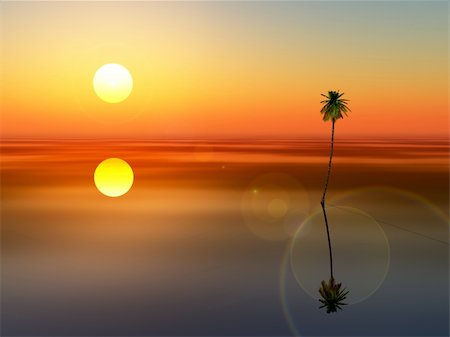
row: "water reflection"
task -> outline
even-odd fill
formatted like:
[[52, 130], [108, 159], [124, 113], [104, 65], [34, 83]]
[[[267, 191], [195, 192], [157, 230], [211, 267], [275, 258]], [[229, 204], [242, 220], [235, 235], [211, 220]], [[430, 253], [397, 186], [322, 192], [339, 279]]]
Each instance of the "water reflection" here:
[[[346, 279], [355, 297], [337, 321], [323, 322], [324, 315], [314, 316], [318, 305], [316, 289], [320, 281], [309, 287], [308, 282], [321, 273], [323, 248], [314, 258], [315, 205], [319, 206], [320, 195], [329, 143], [314, 141], [178, 141], [172, 140], [115, 142], [86, 140], [62, 141], [7, 141], [2, 144], [1, 250], [2, 284], [2, 335], [74, 335], [289, 335], [293, 330], [312, 335], [347, 335], [446, 334], [448, 330], [448, 307], [442, 297], [448, 298], [448, 246], [381, 224], [390, 245], [390, 269], [383, 283], [367, 300], [360, 301], [376, 288], [381, 278], [366, 266], [375, 266], [386, 257], [386, 240], [375, 241], [376, 226], [370, 219], [383, 219], [440, 240], [448, 237], [448, 221], [441, 217], [448, 209], [448, 173], [447, 147], [431, 142], [428, 148], [419, 142], [393, 144], [354, 142], [339, 144], [340, 153], [334, 167], [334, 180], [330, 203], [340, 207], [351, 207], [371, 216], [362, 218], [366, 229], [356, 228], [357, 220], [343, 223], [350, 229], [342, 231], [341, 246], [335, 249], [340, 265], [335, 271], [351, 276]], [[108, 198], [98, 193], [93, 182], [93, 173], [98, 162], [107, 157], [121, 157], [132, 165], [135, 175], [134, 187], [121, 198]], [[279, 305], [279, 270], [283, 254], [289, 242], [295, 242], [292, 249], [295, 267], [284, 268], [284, 309]], [[388, 186], [415, 192], [428, 200], [429, 207], [406, 195], [369, 190], [367, 184]], [[420, 285], [422, 291], [414, 299], [422, 303], [420, 307], [411, 305], [410, 294]], [[394, 159], [405, 150], [406, 161]], [[324, 237], [321, 232], [317, 245], [322, 245]], [[418, 163], [411, 169], [410, 160]], [[366, 274], [369, 280], [360, 280]]]

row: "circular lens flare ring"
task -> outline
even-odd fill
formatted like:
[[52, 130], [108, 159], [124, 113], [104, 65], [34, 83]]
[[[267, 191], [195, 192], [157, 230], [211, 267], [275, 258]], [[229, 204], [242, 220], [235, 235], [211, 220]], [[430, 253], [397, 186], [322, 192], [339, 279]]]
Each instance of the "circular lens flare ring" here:
[[305, 189], [297, 179], [287, 174], [279, 172], [267, 172], [253, 179], [243, 193], [241, 203], [241, 213], [247, 227], [257, 236], [266, 240], [285, 240], [291, 237], [299, 224], [309, 212], [309, 197]]
[[[436, 248], [436, 244], [441, 245], [441, 240], [448, 237], [448, 216], [441, 208], [422, 196], [411, 191], [399, 189], [388, 186], [372, 186], [346, 191], [332, 198], [327, 204], [330, 209], [335, 208], [340, 209], [349, 215], [367, 214], [384, 229], [390, 228], [394, 231], [385, 233], [389, 251], [393, 247], [403, 254], [389, 254], [389, 265], [400, 276], [404, 271], [408, 278], [415, 275], [418, 280], [425, 269], [429, 267], [429, 261], [436, 261], [442, 257], [442, 250]], [[291, 245], [287, 247], [280, 272], [280, 295], [284, 313], [292, 334], [296, 336], [303, 336], [305, 331], [313, 329], [320, 334], [315, 318], [320, 304], [317, 302], [317, 311], [305, 306], [307, 297], [318, 298], [319, 281], [329, 276], [329, 264], [325, 228], [320, 209], [318, 213], [310, 215], [322, 219], [319, 226], [322, 247], [317, 247], [324, 256], [321, 262], [314, 255], [309, 259], [307, 254], [302, 254], [304, 258], [310, 260], [311, 267], [304, 266], [304, 261], [300, 261], [297, 256], [292, 255], [293, 245], [297, 243], [297, 248], [310, 244], [311, 238], [315, 231], [314, 226], [310, 226], [311, 218], [306, 219], [293, 239]], [[337, 254], [335, 267], [336, 279], [340, 282], [349, 290], [348, 304], [369, 300], [371, 296], [354, 300], [356, 293], [361, 285], [366, 285], [367, 277], [352, 277], [351, 280], [358, 282], [358, 286], [352, 285], [344, 275], [350, 272], [338, 265], [339, 255], [343, 253], [337, 244], [340, 239], [333, 234], [346, 234], [336, 221], [330, 222], [330, 230], [336, 229], [337, 233], [332, 233], [333, 254]], [[448, 284], [440, 277], [442, 269], [438, 267], [426, 270], [433, 274], [426, 276], [436, 287], [442, 286], [443, 290], [448, 288]], [[383, 280], [383, 296], [398, 296], [398, 287], [395, 287], [396, 276]], [[310, 287], [306, 284], [312, 273], [317, 274], [316, 268], [325, 270], [316, 281]], [[358, 250], [358, 254], [363, 253], [369, 248], [363, 244]], [[411, 268], [403, 261], [414, 261], [416, 268]], [[405, 250], [404, 247], [413, 247], [419, 244], [420, 249]], [[430, 255], [427, 259], [423, 259], [422, 255], [426, 249]], [[301, 274], [294, 269], [302, 266], [305, 271]], [[373, 303], [377, 304], [380, 299], [375, 297]], [[305, 290], [299, 293], [298, 286]], [[369, 233], [365, 234], [363, 240], [367, 237]], [[351, 267], [347, 260], [346, 265]], [[371, 255], [376, 258], [376, 253]], [[321, 332], [326, 334], [326, 329]], [[368, 250], [373, 251], [374, 247]]]
[[[347, 299], [347, 304], [354, 304], [362, 301], [369, 297], [381, 286], [384, 281], [390, 266], [390, 246], [384, 231], [377, 221], [362, 210], [346, 206], [328, 207], [327, 214], [329, 222], [333, 224], [330, 228], [330, 234], [332, 238], [334, 268], [336, 277], [350, 292]], [[319, 295], [318, 289], [320, 281], [329, 277], [329, 259], [324, 229], [322, 211], [317, 211], [304, 221], [297, 231], [291, 243], [290, 255], [292, 272], [299, 285], [312, 297], [318, 299]]]
[[134, 179], [134, 174], [130, 165], [124, 160], [117, 158], [110, 158], [101, 162], [97, 167], [94, 173], [94, 181], [97, 188], [104, 195], [111, 197], [118, 197], [127, 193], [133, 185]]

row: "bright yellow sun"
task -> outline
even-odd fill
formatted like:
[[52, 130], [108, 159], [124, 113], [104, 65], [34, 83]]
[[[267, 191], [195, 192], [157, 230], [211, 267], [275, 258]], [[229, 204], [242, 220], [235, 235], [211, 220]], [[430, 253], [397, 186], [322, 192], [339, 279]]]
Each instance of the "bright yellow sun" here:
[[133, 80], [129, 71], [123, 66], [118, 64], [110, 63], [111, 64], [106, 64], [100, 67], [96, 72], [93, 79], [93, 86], [95, 92], [100, 99], [108, 103], [119, 103], [125, 100], [130, 94], [133, 88]]
[[132, 169], [126, 161], [118, 158], [110, 158], [101, 162], [97, 167], [94, 174], [94, 182], [99, 191], [105, 195], [111, 197], [118, 197], [123, 195], [129, 191], [134, 181], [134, 174]]

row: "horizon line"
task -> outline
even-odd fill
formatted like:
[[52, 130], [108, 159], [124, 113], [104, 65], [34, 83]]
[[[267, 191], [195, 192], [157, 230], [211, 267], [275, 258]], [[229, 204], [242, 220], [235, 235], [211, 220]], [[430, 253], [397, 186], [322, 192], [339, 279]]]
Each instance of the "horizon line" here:
[[[49, 136], [45, 137], [39, 136], [26, 136], [0, 137], [0, 142], [17, 141], [306, 141], [310, 140], [317, 141], [330, 141], [330, 137], [322, 135], [310, 136], [287, 136], [283, 137], [279, 136], [265, 136], [182, 136], [136, 137], [115, 137], [111, 136], [99, 137], [82, 136], [84, 137], [66, 136], [67, 137], [58, 136]], [[396, 136], [388, 135], [386, 136], [341, 136], [334, 141], [351, 141], [355, 140], [374, 141], [399, 141], [403, 140], [430, 141], [450, 141], [449, 135], [435, 135], [431, 136], [421, 135], [414, 135], [408, 136], [400, 135]]]

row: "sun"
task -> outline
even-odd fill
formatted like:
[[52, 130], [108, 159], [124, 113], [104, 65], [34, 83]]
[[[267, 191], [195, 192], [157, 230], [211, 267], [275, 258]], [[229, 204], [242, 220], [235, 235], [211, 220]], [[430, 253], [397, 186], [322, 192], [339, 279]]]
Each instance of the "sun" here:
[[119, 64], [111, 63], [102, 66], [97, 70], [93, 78], [93, 86], [95, 92], [100, 99], [108, 103], [119, 103], [128, 98], [133, 88], [133, 80], [129, 71], [123, 66]]
[[94, 174], [94, 181], [97, 188], [104, 195], [111, 197], [118, 197], [123, 195], [129, 191], [132, 186], [134, 179], [134, 174], [130, 165], [124, 160], [117, 158], [110, 158], [101, 162], [97, 167]]

